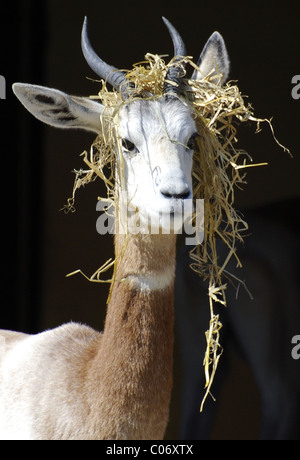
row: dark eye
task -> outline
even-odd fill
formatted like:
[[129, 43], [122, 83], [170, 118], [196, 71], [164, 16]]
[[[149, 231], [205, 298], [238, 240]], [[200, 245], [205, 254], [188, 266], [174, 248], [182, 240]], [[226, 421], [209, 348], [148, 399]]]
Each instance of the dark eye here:
[[126, 139], [122, 139], [122, 145], [125, 150], [132, 153], [133, 152], [136, 150], [135, 144], [130, 141], [131, 140]]
[[197, 143], [197, 139], [199, 136], [199, 134], [195, 132], [190, 138], [187, 144], [187, 148], [191, 150], [197, 150], [198, 145]]

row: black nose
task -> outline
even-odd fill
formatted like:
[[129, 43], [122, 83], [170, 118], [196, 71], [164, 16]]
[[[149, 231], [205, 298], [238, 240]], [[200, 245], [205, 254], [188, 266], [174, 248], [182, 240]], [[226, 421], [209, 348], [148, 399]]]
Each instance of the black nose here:
[[187, 186], [179, 193], [175, 193], [168, 189], [161, 189], [160, 191], [162, 195], [166, 198], [171, 199], [186, 199], [190, 197], [191, 193], [189, 187]]

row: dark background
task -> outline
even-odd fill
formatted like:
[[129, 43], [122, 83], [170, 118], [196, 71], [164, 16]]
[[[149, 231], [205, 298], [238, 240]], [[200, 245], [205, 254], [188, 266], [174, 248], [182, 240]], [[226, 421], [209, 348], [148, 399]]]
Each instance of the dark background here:
[[[103, 59], [120, 68], [127, 68], [142, 59], [146, 52], [172, 54], [172, 43], [160, 16], [165, 15], [180, 32], [186, 44], [188, 54], [197, 59], [207, 38], [215, 30], [220, 30], [225, 40], [231, 60], [231, 79], [238, 80], [242, 93], [248, 95], [258, 117], [272, 117], [276, 135], [294, 154], [293, 160], [276, 145], [266, 124], [261, 134], [254, 134], [254, 126], [241, 129], [241, 146], [249, 152], [255, 162], [270, 162], [268, 167], [249, 169], [247, 188], [236, 196], [239, 207], [251, 209], [278, 202], [278, 219], [295, 220], [298, 213], [300, 159], [298, 154], [300, 101], [291, 98], [292, 77], [300, 73], [300, 10], [298, 1], [288, 1], [253, 7], [244, 2], [235, 3], [155, 1], [106, 2], [97, 0], [19, 0], [2, 5], [0, 74], [5, 77], [7, 85], [6, 100], [0, 100], [1, 132], [1, 216], [2, 242], [0, 327], [28, 332], [37, 332], [71, 320], [85, 323], [102, 330], [108, 286], [89, 283], [80, 276], [65, 278], [66, 274], [78, 268], [90, 275], [112, 255], [111, 237], [99, 237], [95, 230], [97, 197], [103, 190], [101, 184], [96, 182], [77, 193], [76, 212], [67, 215], [59, 211], [71, 194], [74, 178], [71, 170], [84, 167], [79, 153], [89, 148], [94, 135], [80, 132], [55, 130], [42, 125], [26, 112], [12, 93], [11, 84], [17, 81], [40, 84], [78, 95], [96, 94], [99, 86], [85, 77], [95, 77], [84, 61], [80, 46], [80, 35], [84, 14], [89, 17], [91, 42]], [[235, 365], [226, 386], [225, 411], [221, 403], [219, 417], [227, 423], [216, 427], [214, 437], [255, 438], [259, 422], [259, 400], [251, 372], [240, 358], [233, 358]], [[176, 369], [175, 393], [168, 437], [177, 437], [177, 429], [180, 370]], [[257, 414], [241, 426], [240, 405], [245, 399], [257, 408]], [[285, 208], [285, 200], [293, 200], [293, 207]], [[231, 404], [230, 394], [238, 395]]]

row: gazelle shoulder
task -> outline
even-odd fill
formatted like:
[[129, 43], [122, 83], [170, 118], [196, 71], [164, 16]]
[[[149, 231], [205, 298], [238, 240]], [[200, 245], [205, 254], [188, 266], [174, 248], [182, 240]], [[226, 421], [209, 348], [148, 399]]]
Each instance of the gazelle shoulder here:
[[57, 354], [57, 359], [61, 359], [65, 356], [70, 356], [70, 354], [80, 354], [90, 349], [94, 348], [93, 343], [98, 345], [101, 338], [101, 334], [90, 327], [82, 324], [70, 322], [56, 328], [33, 335], [29, 335], [7, 331], [0, 331], [0, 343], [3, 356], [12, 353], [19, 356], [26, 353], [27, 357], [33, 353], [37, 357], [40, 353], [43, 354], [47, 349], [47, 355], [55, 359]]
[[71, 350], [81, 349], [83, 350], [89, 347], [94, 342], [100, 340], [101, 334], [90, 327], [79, 323], [70, 322], [53, 329], [45, 331], [35, 336], [36, 346], [44, 348], [44, 344], [51, 348], [51, 345], [60, 349], [61, 354], [65, 352], [69, 354]]

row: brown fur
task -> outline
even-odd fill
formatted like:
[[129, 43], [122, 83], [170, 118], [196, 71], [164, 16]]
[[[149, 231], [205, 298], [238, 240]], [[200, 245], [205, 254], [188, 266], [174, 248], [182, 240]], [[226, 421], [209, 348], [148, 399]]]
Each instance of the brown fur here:
[[[163, 437], [168, 419], [169, 404], [172, 384], [173, 324], [173, 284], [164, 290], [158, 290], [153, 292], [137, 290], [133, 287], [127, 277], [136, 274], [148, 275], [161, 269], [167, 251], [172, 254], [171, 263], [175, 264], [175, 239], [171, 236], [139, 236], [131, 237], [116, 275], [117, 280], [113, 290], [108, 308], [102, 343], [95, 363], [89, 371], [93, 377], [101, 370], [101, 381], [98, 389], [99, 395], [96, 405], [96, 413], [107, 413], [107, 417], [101, 421], [104, 438], [127, 439], [159, 439]], [[119, 237], [116, 242], [116, 253], [121, 249]], [[95, 376], [89, 381], [94, 382]]]

